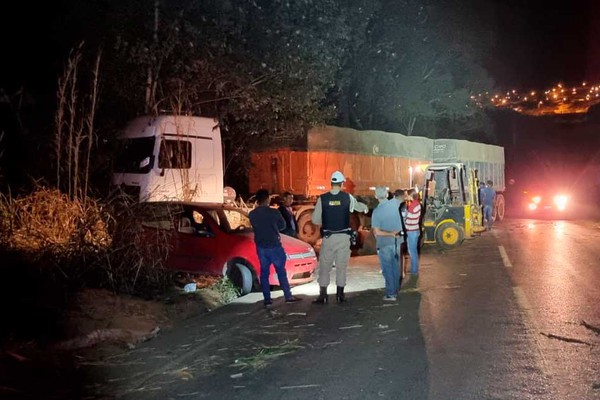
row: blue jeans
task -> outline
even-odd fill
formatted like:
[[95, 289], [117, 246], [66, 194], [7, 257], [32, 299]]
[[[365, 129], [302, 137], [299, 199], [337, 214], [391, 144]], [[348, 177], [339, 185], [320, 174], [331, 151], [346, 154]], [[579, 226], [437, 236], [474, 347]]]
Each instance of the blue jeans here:
[[400, 244], [396, 243], [395, 245], [389, 245], [378, 248], [377, 252], [381, 267], [383, 278], [384, 276], [385, 288], [385, 294], [388, 296], [396, 296], [398, 293], [400, 281]]
[[418, 272], [419, 262], [418, 245], [420, 233], [417, 229], [417, 231], [407, 231], [407, 244], [408, 252], [410, 256], [411, 264], [411, 274], [417, 274]]
[[493, 206], [491, 205], [484, 205], [483, 208], [483, 213], [485, 222], [486, 220], [486, 224], [485, 226], [489, 229], [491, 229], [493, 221], [492, 216]]
[[271, 264], [273, 265], [277, 274], [280, 286], [284, 293], [285, 298], [288, 299], [292, 297], [290, 287], [285, 268], [286, 259], [286, 255], [283, 248], [281, 246], [272, 248], [262, 248], [257, 246], [257, 253], [260, 263], [260, 282], [265, 304], [271, 304], [271, 298], [269, 276], [270, 276]]

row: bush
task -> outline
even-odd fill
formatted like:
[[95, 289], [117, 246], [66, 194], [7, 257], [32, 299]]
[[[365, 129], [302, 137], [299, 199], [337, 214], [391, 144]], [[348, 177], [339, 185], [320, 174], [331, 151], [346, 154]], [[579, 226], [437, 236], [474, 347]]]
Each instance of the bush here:
[[29, 195], [16, 199], [5, 196], [0, 197], [0, 215], [2, 219], [0, 226], [0, 238], [2, 245], [12, 250], [39, 255], [48, 253], [62, 257], [74, 253], [96, 252], [109, 247], [111, 243], [111, 238], [108, 232], [107, 224], [110, 217], [96, 201], [89, 200], [85, 203], [75, 200], [71, 200], [65, 195], [56, 190], [41, 188]]
[[173, 285], [175, 272], [165, 267], [166, 261], [170, 248], [172, 231], [168, 229], [154, 229], [149, 233], [143, 229], [144, 221], [156, 220], [156, 214], [164, 214], [166, 218], [171, 219], [171, 210], [161, 205], [155, 205], [151, 203], [137, 203], [124, 195], [111, 202], [110, 210], [115, 222], [113, 233], [113, 244], [107, 254], [102, 266], [105, 282], [113, 291], [131, 294], [153, 295]]
[[231, 302], [240, 296], [240, 292], [226, 275], [215, 283], [212, 288], [219, 294], [220, 299], [221, 303], [226, 304]]
[[40, 188], [26, 196], [16, 199], [9, 196], [0, 196], [0, 251], [16, 255], [28, 265], [42, 274], [62, 281], [72, 288], [87, 286], [105, 288], [121, 293], [152, 295], [173, 284], [173, 272], [163, 267], [169, 251], [170, 231], [164, 230], [150, 238], [143, 232], [142, 223], [149, 213], [157, 211], [143, 205], [131, 202], [124, 198], [105, 204], [88, 197], [85, 201], [75, 200], [55, 189]]
[[62, 280], [71, 285], [81, 286], [89, 269], [88, 265], [109, 249], [113, 242], [108, 227], [111, 217], [99, 203], [90, 199], [84, 203], [77, 200], [72, 200], [57, 190], [43, 188], [39, 188], [30, 194], [16, 199], [9, 196], [0, 196], [0, 245], [2, 251], [16, 256], [21, 260], [23, 265], [38, 268], [44, 276]]

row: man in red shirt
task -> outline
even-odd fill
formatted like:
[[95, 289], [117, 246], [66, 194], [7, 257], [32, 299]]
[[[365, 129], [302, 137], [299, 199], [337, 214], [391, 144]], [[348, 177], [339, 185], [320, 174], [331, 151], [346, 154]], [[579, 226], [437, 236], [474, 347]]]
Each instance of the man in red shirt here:
[[419, 239], [421, 231], [420, 228], [421, 206], [419, 200], [419, 193], [414, 189], [410, 189], [407, 193], [407, 200], [408, 204], [407, 209], [407, 213], [405, 221], [405, 225], [407, 233], [407, 242], [408, 252], [410, 256], [411, 268], [411, 274], [415, 275], [418, 274], [419, 260], [418, 247]]

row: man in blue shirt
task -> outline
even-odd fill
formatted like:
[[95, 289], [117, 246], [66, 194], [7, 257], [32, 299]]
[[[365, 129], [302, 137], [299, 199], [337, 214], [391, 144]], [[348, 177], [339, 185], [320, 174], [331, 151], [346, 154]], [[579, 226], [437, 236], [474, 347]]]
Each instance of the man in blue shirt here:
[[493, 188], [493, 181], [488, 180], [486, 186], [481, 189], [481, 197], [483, 208], [483, 213], [485, 222], [486, 230], [491, 230], [493, 222], [493, 217], [492, 217], [494, 204], [496, 196], [496, 192]]
[[257, 207], [249, 213], [250, 221], [254, 231], [254, 239], [260, 264], [260, 282], [264, 300], [265, 307], [270, 307], [272, 303], [269, 280], [271, 265], [273, 265], [277, 274], [280, 285], [284, 293], [286, 303], [293, 303], [301, 300], [292, 295], [285, 267], [286, 259], [286, 255], [282, 246], [279, 232], [287, 227], [281, 213], [277, 210], [269, 207], [270, 196], [268, 190], [262, 189], [256, 193]]
[[400, 246], [403, 240], [401, 235], [402, 229], [402, 223], [399, 211], [400, 202], [395, 198], [388, 200], [388, 193], [387, 188], [379, 186], [375, 188], [375, 195], [380, 204], [373, 211], [371, 223], [376, 240], [377, 246], [377, 251], [385, 284], [385, 292], [384, 301], [396, 301], [400, 283]]

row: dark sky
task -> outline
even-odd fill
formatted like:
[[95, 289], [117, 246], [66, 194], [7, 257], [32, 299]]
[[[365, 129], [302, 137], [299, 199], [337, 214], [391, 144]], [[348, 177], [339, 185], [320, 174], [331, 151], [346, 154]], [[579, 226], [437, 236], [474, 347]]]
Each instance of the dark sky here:
[[0, 18], [0, 45], [4, 56], [3, 61], [0, 65], [0, 88], [4, 88], [9, 92], [14, 92], [24, 84], [32, 93], [43, 91], [49, 85], [56, 86], [56, 80], [62, 65], [74, 43], [67, 39], [72, 34], [74, 24], [69, 23], [65, 17], [68, 13], [61, 5], [63, 1], [47, 2], [24, 0], [11, 5], [11, 12], [3, 12]]
[[560, 81], [569, 84], [577, 84], [584, 80], [594, 80], [600, 78], [597, 70], [600, 33], [593, 23], [600, 16], [598, 2], [593, 0], [575, 0], [554, 5], [548, 0], [494, 0], [497, 8], [496, 16], [499, 24], [498, 45], [496, 52], [499, 61], [489, 68], [494, 72], [497, 83], [504, 89], [514, 88], [519, 89], [541, 89], [549, 87]]
[[[591, 81], [600, 80], [600, 29], [591, 22], [600, 18], [600, 0], [575, 0], [552, 5], [546, 0], [489, 0], [494, 4], [498, 30], [498, 45], [492, 52], [497, 58], [488, 66], [499, 87], [503, 89], [544, 89], [560, 81], [574, 85], [585, 79]], [[24, 0], [15, 4], [13, 12], [3, 13], [0, 25], [0, 44], [5, 57], [0, 65], [0, 87], [10, 92], [24, 83], [33, 93], [48, 85], [55, 86], [58, 75], [69, 48], [76, 44], [76, 39], [65, 40], [70, 34], [86, 28], [77, 26], [77, 19], [67, 18], [70, 0], [61, 0], [54, 2], [43, 2]], [[68, 33], [63, 32], [68, 25]], [[32, 12], [33, 6], [38, 11]]]

